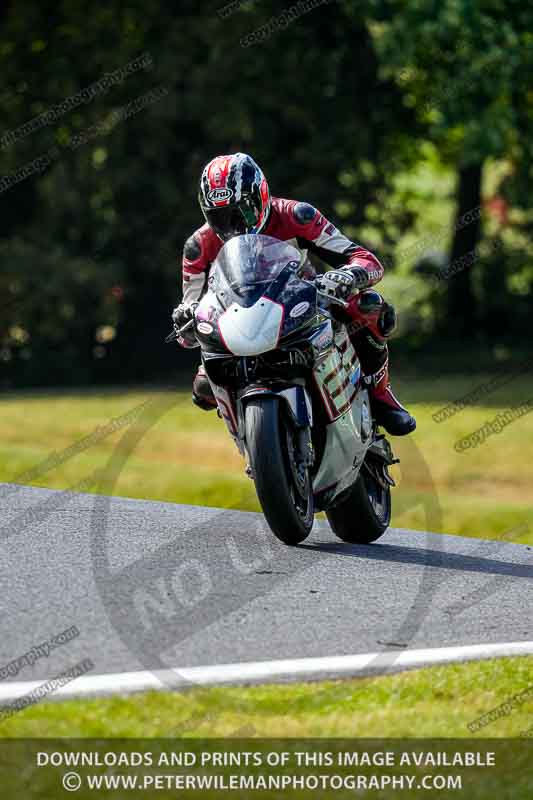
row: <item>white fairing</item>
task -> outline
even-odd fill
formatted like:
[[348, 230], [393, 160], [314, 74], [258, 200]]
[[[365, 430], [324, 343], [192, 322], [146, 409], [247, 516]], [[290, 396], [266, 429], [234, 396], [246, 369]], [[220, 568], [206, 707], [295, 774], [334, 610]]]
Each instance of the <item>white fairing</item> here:
[[283, 319], [283, 307], [267, 298], [262, 297], [251, 307], [242, 307], [236, 303], [232, 304], [218, 320], [220, 334], [226, 346], [235, 356], [254, 356], [275, 349], [277, 345]]
[[350, 409], [334, 421], [327, 425], [327, 436], [323, 459], [313, 482], [313, 488], [316, 493], [336, 484], [335, 491], [336, 495], [353, 483], [363, 461], [370, 442], [370, 429], [362, 436], [363, 419], [369, 417], [368, 407], [369, 403], [367, 389], [359, 389]]

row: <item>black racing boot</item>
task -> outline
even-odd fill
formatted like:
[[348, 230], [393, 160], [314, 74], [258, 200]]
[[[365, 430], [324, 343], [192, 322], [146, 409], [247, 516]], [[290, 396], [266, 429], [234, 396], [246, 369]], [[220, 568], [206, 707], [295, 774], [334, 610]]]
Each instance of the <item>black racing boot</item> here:
[[374, 418], [378, 425], [382, 426], [389, 434], [399, 436], [407, 435], [416, 429], [416, 420], [400, 403], [391, 390], [388, 367], [388, 355], [384, 363], [375, 374], [365, 376], [368, 386], [371, 407]]
[[213, 393], [203, 365], [200, 365], [193, 382], [192, 402], [203, 410], [211, 410], [217, 408], [217, 403]]

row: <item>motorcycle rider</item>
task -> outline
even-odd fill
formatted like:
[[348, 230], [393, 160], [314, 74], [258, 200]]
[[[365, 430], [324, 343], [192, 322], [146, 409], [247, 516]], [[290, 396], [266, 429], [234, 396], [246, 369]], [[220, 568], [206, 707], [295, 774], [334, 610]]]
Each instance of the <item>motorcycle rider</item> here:
[[[192, 318], [196, 305], [205, 291], [210, 267], [224, 243], [233, 237], [244, 234], [261, 233], [292, 244], [303, 253], [307, 274], [349, 303], [343, 313], [367, 383], [374, 419], [391, 435], [406, 435], [415, 429], [416, 421], [395, 397], [390, 387], [387, 339], [395, 328], [396, 316], [394, 309], [373, 287], [383, 276], [384, 269], [375, 255], [346, 237], [314, 207], [308, 203], [271, 196], [266, 178], [254, 160], [248, 154], [237, 153], [215, 157], [205, 167], [200, 180], [199, 203], [206, 222], [185, 242], [182, 263], [183, 299], [172, 315], [176, 332]], [[201, 365], [193, 381], [193, 403], [207, 410], [217, 406], [204, 370]], [[334, 269], [317, 276], [307, 256], [307, 252], [313, 253]], [[178, 337], [179, 344], [186, 347], [194, 346], [195, 340], [184, 335]]]

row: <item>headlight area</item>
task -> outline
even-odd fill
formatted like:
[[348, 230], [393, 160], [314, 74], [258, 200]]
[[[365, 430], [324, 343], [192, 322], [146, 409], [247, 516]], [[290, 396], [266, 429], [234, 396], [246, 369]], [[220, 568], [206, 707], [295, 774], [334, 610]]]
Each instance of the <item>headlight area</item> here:
[[289, 348], [280, 348], [258, 356], [236, 357], [203, 353], [203, 362], [207, 375], [212, 382], [220, 386], [241, 386], [256, 380], [271, 380], [276, 379], [289, 380], [297, 378], [306, 378], [312, 366], [314, 356], [311, 348], [291, 347]]

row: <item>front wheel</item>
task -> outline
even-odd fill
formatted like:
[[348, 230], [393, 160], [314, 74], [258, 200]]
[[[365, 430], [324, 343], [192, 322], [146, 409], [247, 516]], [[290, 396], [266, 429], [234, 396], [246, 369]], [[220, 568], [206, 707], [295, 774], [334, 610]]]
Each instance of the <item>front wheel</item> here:
[[343, 500], [327, 511], [327, 517], [331, 527], [336, 536], [346, 542], [357, 544], [368, 544], [381, 537], [390, 524], [391, 514], [391, 501], [390, 486], [382, 486], [376, 479], [372, 473], [363, 467], [355, 483]]
[[269, 396], [248, 401], [245, 411], [245, 424], [247, 448], [258, 497], [266, 519], [275, 536], [287, 545], [295, 545], [304, 540], [309, 534], [313, 525], [314, 515], [313, 493], [309, 469], [299, 462], [295, 429], [284, 418], [279, 398]]

